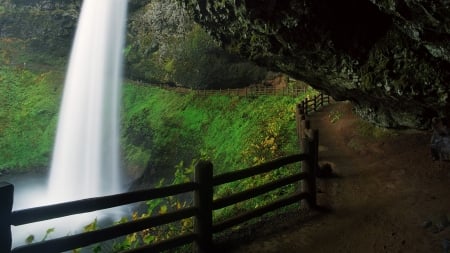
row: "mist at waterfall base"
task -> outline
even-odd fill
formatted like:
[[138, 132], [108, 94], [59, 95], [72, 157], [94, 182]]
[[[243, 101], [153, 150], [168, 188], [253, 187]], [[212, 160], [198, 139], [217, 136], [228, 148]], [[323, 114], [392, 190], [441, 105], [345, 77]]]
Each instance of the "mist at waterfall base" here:
[[[15, 204], [13, 209], [19, 209], [118, 193], [122, 191], [119, 146], [119, 118], [122, 75], [123, 45], [124, 47], [127, 6], [127, 0], [84, 0], [79, 19], [66, 77], [53, 154], [48, 180], [41, 180], [48, 186], [36, 185], [32, 190], [31, 185], [21, 189], [16, 186]], [[92, 222], [102, 216], [121, 215], [112, 210], [110, 212], [71, 216], [12, 228], [13, 232], [13, 245], [23, 245], [28, 235], [34, 235], [36, 241], [40, 241], [48, 229], [54, 228], [55, 232], [50, 234], [48, 238], [63, 236], [69, 234], [74, 234], [74, 230], [82, 230], [83, 226]], [[38, 233], [45, 233], [41, 237]]]

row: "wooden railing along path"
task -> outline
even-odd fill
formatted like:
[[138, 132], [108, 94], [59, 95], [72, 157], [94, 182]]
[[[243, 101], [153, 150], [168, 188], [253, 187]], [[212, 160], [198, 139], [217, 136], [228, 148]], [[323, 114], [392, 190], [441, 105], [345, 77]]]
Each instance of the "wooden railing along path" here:
[[[244, 222], [285, 206], [305, 200], [312, 207], [316, 207], [316, 176], [318, 157], [318, 130], [310, 130], [310, 126], [306, 118], [308, 100], [297, 107], [298, 132], [302, 148], [302, 153], [284, 157], [256, 166], [219, 175], [213, 176], [213, 166], [211, 162], [201, 161], [196, 165], [194, 181], [165, 187], [131, 192], [108, 196], [81, 200], [20, 210], [12, 210], [14, 186], [8, 183], [0, 183], [0, 252], [25, 253], [33, 253], [40, 252], [44, 253], [59, 252], [80, 248], [136, 232], [193, 217], [194, 221], [194, 230], [173, 238], [164, 241], [123, 252], [131, 253], [142, 252], [156, 252], [174, 248], [194, 242], [194, 251], [203, 253], [214, 252], [213, 234], [223, 231]], [[184, 193], [193, 193], [194, 205], [171, 212], [115, 225], [97, 230], [34, 243], [17, 247], [12, 249], [12, 241], [11, 226], [17, 226], [77, 214], [89, 212], [145, 201], [177, 195]], [[275, 170], [283, 166], [301, 162], [298, 172], [248, 190], [225, 197], [215, 199], [213, 195], [214, 187]], [[244, 213], [229, 218], [218, 223], [213, 223], [213, 211], [233, 205], [239, 202], [247, 200], [289, 184], [294, 184], [299, 186], [296, 192], [281, 197], [268, 204]], [[327, 100], [323, 96], [314, 99], [314, 111]]]
[[280, 96], [288, 96], [297, 97], [302, 94], [306, 93], [307, 89], [306, 87], [291, 87], [277, 88], [269, 86], [239, 88], [223, 89], [192, 89], [181, 87], [177, 87], [166, 85], [159, 85], [160, 88], [180, 93], [188, 93], [193, 92], [197, 95], [201, 96], [218, 95], [239, 96], [243, 97], [252, 96], [261, 96], [265, 95]]

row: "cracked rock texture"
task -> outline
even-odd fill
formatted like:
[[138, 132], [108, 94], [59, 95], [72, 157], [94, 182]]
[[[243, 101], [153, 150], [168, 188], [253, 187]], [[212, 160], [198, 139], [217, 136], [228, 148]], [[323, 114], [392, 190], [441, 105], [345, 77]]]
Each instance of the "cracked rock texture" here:
[[449, 90], [450, 72], [450, 0], [252, 0], [178, 0], [190, 11], [191, 15], [215, 37], [227, 50], [244, 56], [264, 66], [287, 73], [293, 77], [307, 82], [312, 86], [329, 94], [338, 100], [351, 100], [360, 116], [383, 127], [425, 129], [429, 127], [430, 119], [435, 116], [450, 116]]

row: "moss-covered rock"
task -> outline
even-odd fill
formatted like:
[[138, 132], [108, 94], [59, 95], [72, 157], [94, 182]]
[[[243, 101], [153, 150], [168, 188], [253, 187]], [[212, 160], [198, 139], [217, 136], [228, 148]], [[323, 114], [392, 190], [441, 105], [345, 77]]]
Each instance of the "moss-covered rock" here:
[[27, 40], [33, 51], [41, 51], [43, 54], [48, 53], [54, 54], [59, 56], [68, 54], [73, 36], [79, 13], [81, 4], [81, 0], [71, 1], [39, 0], [27, 1], [22, 0], [18, 1], [8, 0], [2, 0], [0, 3], [0, 37], [13, 37]]
[[228, 88], [247, 85], [260, 81], [264, 78], [266, 71], [247, 60], [243, 60], [224, 51], [203, 28], [201, 28], [175, 0], [154, 0], [143, 5], [130, 14], [129, 21], [129, 43], [127, 57], [127, 73], [131, 78], [145, 81], [178, 84], [194, 88]]

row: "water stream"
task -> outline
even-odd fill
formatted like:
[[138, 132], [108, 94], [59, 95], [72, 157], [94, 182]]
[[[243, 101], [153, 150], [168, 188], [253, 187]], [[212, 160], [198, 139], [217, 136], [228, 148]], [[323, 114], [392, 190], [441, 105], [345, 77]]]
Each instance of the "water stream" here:
[[[123, 50], [125, 38], [127, 0], [84, 0], [73, 45], [66, 77], [53, 154], [46, 193], [35, 197], [32, 189], [25, 189], [28, 193], [23, 194], [27, 199], [28, 206], [14, 208], [23, 208], [117, 193], [122, 191], [119, 145], [119, 118], [122, 75]], [[15, 232], [14, 246], [22, 244], [25, 237], [32, 233], [31, 227], [38, 228], [43, 232], [54, 224], [32, 224], [18, 227]], [[60, 232], [67, 234], [73, 232]], [[63, 226], [67, 226], [67, 220]]]

